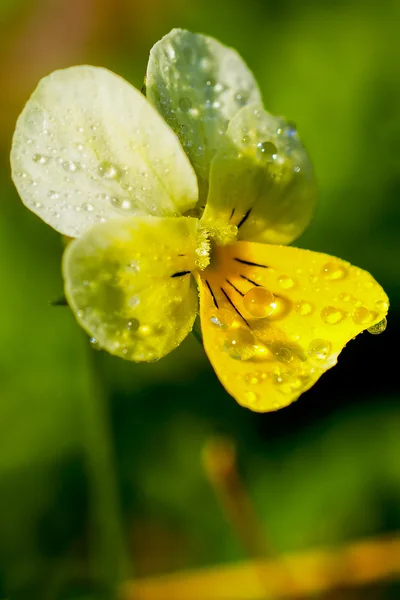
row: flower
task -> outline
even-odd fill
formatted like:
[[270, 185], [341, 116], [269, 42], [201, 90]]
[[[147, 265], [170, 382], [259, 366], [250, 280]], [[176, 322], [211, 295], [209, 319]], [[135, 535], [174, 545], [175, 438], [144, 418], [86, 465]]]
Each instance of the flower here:
[[330, 256], [288, 246], [307, 227], [315, 207], [316, 191], [313, 173], [294, 126], [265, 112], [255, 79], [237, 53], [211, 38], [175, 29], [152, 47], [147, 70], [146, 97], [117, 75], [100, 68], [82, 66], [54, 72], [40, 82], [18, 120], [11, 153], [13, 179], [24, 203], [54, 229], [75, 239], [66, 247], [62, 266], [67, 300], [81, 326], [108, 352], [132, 361], [156, 361], [179, 345], [192, 328], [199, 309], [205, 350], [222, 384], [239, 403], [255, 411], [273, 411], [292, 402], [334, 364], [345, 343], [368, 327], [375, 333], [383, 330], [389, 301], [379, 284], [365, 271]]

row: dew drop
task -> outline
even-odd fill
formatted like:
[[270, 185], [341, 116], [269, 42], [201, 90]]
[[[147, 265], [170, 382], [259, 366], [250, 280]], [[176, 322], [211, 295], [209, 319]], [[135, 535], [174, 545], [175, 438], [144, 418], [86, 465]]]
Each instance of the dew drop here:
[[50, 190], [48, 194], [48, 196], [51, 200], [55, 200], [59, 199], [60, 196], [59, 193], [53, 190]]
[[210, 320], [215, 325], [222, 328], [228, 328], [235, 322], [236, 318], [232, 311], [223, 308], [218, 311], [218, 313], [212, 316]]
[[152, 330], [151, 326], [147, 325], [143, 325], [139, 327], [138, 332], [142, 337], [147, 337], [152, 334]]
[[140, 264], [137, 262], [139, 261], [131, 261], [127, 266], [127, 268], [128, 270], [136, 273], [140, 271]]
[[242, 139], [242, 143], [245, 145], [248, 145], [250, 143], [251, 139], [249, 135], [244, 135]]
[[325, 362], [330, 355], [332, 347], [331, 343], [326, 340], [317, 338], [311, 341], [308, 348], [308, 354], [311, 358], [316, 359], [321, 362]]
[[96, 338], [94, 337], [90, 337], [89, 342], [91, 346], [94, 350], [100, 350], [101, 348]]
[[277, 153], [277, 149], [275, 145], [272, 143], [268, 141], [264, 142], [259, 142], [257, 145], [257, 153], [260, 158], [270, 158]]
[[67, 172], [70, 173], [74, 173], [79, 170], [79, 164], [72, 161], [64, 161], [62, 164], [63, 169]]
[[279, 284], [283, 289], [287, 290], [292, 288], [295, 286], [295, 282], [293, 278], [289, 276], [285, 275], [281, 275], [277, 280]]
[[290, 122], [288, 123], [287, 123], [283, 129], [283, 133], [288, 137], [294, 137], [296, 134], [296, 126], [294, 123]]
[[345, 318], [346, 314], [341, 310], [335, 307], [331, 306], [327, 306], [322, 309], [321, 313], [321, 317], [324, 322], [328, 324], [333, 325], [340, 323]]
[[183, 112], [188, 112], [192, 106], [192, 103], [190, 99], [186, 97], [183, 97], [179, 99], [178, 104], [179, 109]]
[[367, 308], [361, 306], [355, 309], [352, 314], [352, 319], [355, 324], [360, 325], [364, 325], [368, 323], [372, 320], [373, 320], [374, 316]]
[[262, 287], [252, 287], [245, 295], [243, 299], [243, 303], [246, 309], [252, 316], [262, 318], [266, 317], [272, 314], [272, 313], [276, 307], [275, 298], [272, 292]]
[[93, 212], [94, 210], [94, 206], [92, 204], [88, 203], [84, 203], [82, 206], [82, 209], [88, 212]]
[[228, 332], [226, 335], [224, 343], [224, 349], [231, 358], [238, 360], [249, 360], [254, 354], [254, 336], [246, 329], [239, 329]]
[[389, 303], [386, 301], [377, 301], [375, 305], [379, 311], [385, 312], [387, 311], [389, 307]]
[[386, 330], [387, 324], [387, 319], [385, 318], [379, 322], [366, 330], [373, 335], [377, 335], [380, 334]]
[[128, 211], [132, 209], [132, 204], [130, 200], [128, 199], [121, 199], [116, 197], [112, 197], [111, 196], [110, 201], [113, 207], [120, 209], [124, 211]]
[[135, 296], [137, 295], [133, 296], [129, 299], [129, 303], [130, 307], [134, 308], [135, 307], [140, 303], [140, 299], [139, 296]]
[[312, 306], [309, 302], [302, 300], [298, 302], [297, 302], [295, 306], [295, 308], [296, 312], [302, 316], [307, 316], [311, 314], [313, 310]]
[[337, 262], [328, 262], [322, 267], [321, 274], [324, 279], [330, 281], [340, 280], [344, 279], [347, 275], [348, 271], [344, 266]]
[[98, 172], [100, 176], [106, 179], [116, 179], [120, 176], [120, 172], [118, 168], [118, 167], [107, 161], [103, 161], [99, 166], [98, 168]]
[[136, 319], [132, 318], [127, 322], [126, 329], [131, 332], [134, 332], [138, 330], [140, 325], [139, 321]]
[[48, 157], [44, 156], [40, 154], [34, 154], [32, 158], [32, 160], [36, 163], [42, 164], [46, 164], [48, 161]]
[[244, 396], [246, 400], [249, 404], [252, 404], [256, 402], [259, 398], [258, 394], [252, 391], [246, 391], [244, 394]]
[[354, 297], [351, 294], [347, 293], [342, 293], [339, 295], [339, 299], [342, 301], [347, 303], [350, 302], [354, 301]]
[[278, 348], [275, 351], [275, 355], [278, 360], [282, 362], [289, 362], [293, 359], [293, 355], [292, 351], [287, 347], [283, 346]]
[[272, 376], [272, 380], [277, 387], [278, 391], [284, 394], [289, 394], [300, 390], [303, 386], [304, 382], [302, 378], [295, 373], [288, 371], [283, 371], [279, 368]]

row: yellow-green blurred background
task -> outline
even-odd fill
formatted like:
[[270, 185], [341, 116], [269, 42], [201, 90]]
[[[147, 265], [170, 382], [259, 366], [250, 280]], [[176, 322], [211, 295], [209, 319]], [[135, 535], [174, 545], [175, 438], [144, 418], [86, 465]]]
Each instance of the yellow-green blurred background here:
[[[269, 542], [280, 552], [325, 546], [400, 529], [400, 391], [399, 380], [400, 300], [400, 5], [398, 0], [190, 0], [0, 0], [0, 150], [1, 154], [0, 299], [0, 597], [12, 599], [68, 600], [112, 598], [112, 583], [126, 572], [119, 559], [119, 523], [129, 550], [129, 569], [135, 577], [243, 559], [246, 554], [226, 519], [205, 476], [200, 457], [202, 447], [212, 435], [226, 435], [237, 443], [241, 473]], [[193, 336], [164, 360], [152, 365], [133, 365], [92, 350], [67, 307], [51, 307], [48, 302], [62, 295], [60, 261], [62, 247], [59, 236], [23, 206], [10, 180], [8, 156], [15, 120], [40, 78], [56, 68], [85, 63], [106, 66], [140, 87], [151, 45], [174, 26], [209, 34], [238, 49], [258, 78], [267, 110], [294, 120], [314, 163], [320, 189], [319, 212], [298, 245], [337, 255], [370, 271], [388, 292], [391, 302], [387, 331], [380, 336], [361, 335], [344, 349], [337, 366], [290, 408], [262, 416], [241, 408], [225, 393]], [[400, 587], [392, 583], [340, 594], [334, 598], [399, 599]]]

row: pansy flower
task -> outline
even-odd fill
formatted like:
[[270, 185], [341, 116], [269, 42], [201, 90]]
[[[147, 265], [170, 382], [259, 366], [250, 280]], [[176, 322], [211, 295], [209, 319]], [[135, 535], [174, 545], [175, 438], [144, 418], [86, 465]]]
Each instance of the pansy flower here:
[[24, 204], [60, 233], [73, 239], [66, 248], [62, 265], [66, 298], [78, 322], [104, 350], [131, 361], [156, 361], [175, 349], [190, 332], [199, 313], [204, 348], [223, 386], [240, 404], [257, 411], [273, 411], [292, 402], [334, 364], [346, 343], [367, 328], [374, 332], [383, 331], [388, 305], [387, 296], [370, 274], [338, 258], [288, 246], [304, 231], [312, 216], [317, 194], [311, 165], [293, 125], [265, 111], [255, 79], [238, 54], [212, 38], [175, 29], [152, 47], [142, 94], [120, 77], [102, 68], [80, 66], [54, 72], [41, 81], [18, 119], [11, 156], [13, 178]]

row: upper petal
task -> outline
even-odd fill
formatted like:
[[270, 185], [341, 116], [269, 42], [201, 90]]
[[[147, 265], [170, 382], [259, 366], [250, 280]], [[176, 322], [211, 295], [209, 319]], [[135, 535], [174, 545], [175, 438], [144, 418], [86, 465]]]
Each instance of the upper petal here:
[[147, 96], [178, 135], [199, 178], [200, 201], [204, 204], [207, 193], [210, 163], [222, 140], [228, 124], [240, 108], [251, 102], [261, 102], [260, 93], [254, 77], [236, 51], [223, 45], [213, 38], [179, 29], [174, 29], [153, 46], [151, 51], [146, 76]]
[[388, 298], [381, 287], [370, 274], [341, 260], [327, 255], [290, 247], [241, 242], [214, 251], [211, 265], [200, 276], [200, 312], [204, 346], [216, 373], [227, 390], [240, 404], [261, 412], [276, 410], [291, 403], [303, 392], [312, 386], [326, 370], [335, 365], [339, 354], [347, 342], [365, 329], [372, 327], [384, 319], [388, 308]]
[[176, 136], [142, 94], [120, 77], [102, 68], [80, 66], [54, 72], [42, 80], [27, 103], [18, 120], [12, 146], [11, 159], [13, 180], [24, 203], [55, 229], [68, 236], [77, 237], [95, 223], [123, 214], [173, 215], [190, 209], [197, 202], [197, 184], [194, 172]]
[[178, 346], [192, 328], [196, 313], [198, 299], [196, 287], [190, 271], [195, 269], [197, 236], [197, 219], [182, 218], [128, 217], [116, 219], [94, 226], [80, 238], [72, 241], [68, 246], [63, 256], [63, 270], [66, 297], [79, 323], [108, 352], [129, 360], [140, 361], [151, 361], [162, 357]]
[[213, 161], [211, 167], [209, 194], [203, 220], [211, 222], [217, 219], [222, 219], [239, 227], [239, 239], [277, 244], [289, 244], [302, 233], [312, 217], [316, 201], [316, 185], [309, 160], [294, 127], [283, 120], [268, 113], [260, 106], [253, 106], [244, 107], [230, 123], [223, 143]]

